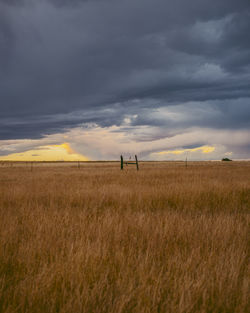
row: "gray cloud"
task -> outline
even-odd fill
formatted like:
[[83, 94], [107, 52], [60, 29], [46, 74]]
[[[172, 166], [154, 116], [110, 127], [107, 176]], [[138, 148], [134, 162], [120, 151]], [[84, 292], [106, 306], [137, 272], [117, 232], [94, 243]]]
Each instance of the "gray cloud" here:
[[[114, 125], [122, 126], [127, 116], [138, 115], [131, 122], [134, 128], [141, 125], [155, 125], [171, 130], [181, 131], [188, 127], [206, 127], [234, 129], [249, 128], [250, 70], [250, 42], [248, 38], [250, 29], [250, 7], [249, 0], [221, 0], [212, 4], [204, 0], [176, 1], [150, 0], [106, 1], [54, 0], [40, 1], [36, 0], [10, 1], [0, 0], [0, 139], [37, 138], [87, 123], [95, 123], [103, 127]], [[184, 112], [184, 119], [177, 121], [166, 116], [162, 117], [157, 116], [152, 112], [165, 107], [175, 108], [175, 112]], [[192, 111], [193, 118], [189, 118]]]

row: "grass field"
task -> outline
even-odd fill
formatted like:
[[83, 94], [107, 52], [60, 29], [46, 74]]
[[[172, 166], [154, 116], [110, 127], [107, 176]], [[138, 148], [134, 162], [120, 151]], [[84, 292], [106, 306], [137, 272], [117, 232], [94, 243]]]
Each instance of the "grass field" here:
[[0, 312], [41, 312], [90, 313], [161, 312], [174, 313], [209, 312], [213, 313], [248, 312], [250, 288], [249, 248], [250, 238], [249, 230], [250, 196], [250, 162], [190, 162], [186, 168], [184, 162], [140, 163], [139, 173], [131, 166], [120, 172], [119, 163], [84, 163], [79, 170], [77, 164], [59, 165], [34, 164], [32, 168], [29, 164], [0, 163]]

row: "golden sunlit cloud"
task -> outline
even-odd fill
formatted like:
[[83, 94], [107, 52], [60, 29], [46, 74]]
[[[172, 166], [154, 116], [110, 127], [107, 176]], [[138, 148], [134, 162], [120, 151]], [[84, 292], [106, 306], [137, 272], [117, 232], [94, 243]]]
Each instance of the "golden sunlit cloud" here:
[[60, 145], [54, 145], [51, 147], [62, 148], [66, 150], [68, 154], [76, 154], [76, 152], [72, 149], [68, 143], [64, 143]]
[[37, 149], [33, 150], [29, 150], [21, 153], [15, 153], [0, 157], [0, 160], [23, 161], [88, 161], [88, 158], [82, 155], [77, 153], [71, 148], [69, 143], [65, 143], [58, 145], [54, 145], [42, 146]]
[[201, 146], [203, 147], [199, 147], [191, 149], [173, 150], [162, 151], [160, 152], [154, 153], [160, 155], [173, 154], [178, 155], [183, 154], [189, 152], [200, 152], [205, 154], [210, 153], [212, 153], [215, 149], [215, 147], [211, 146]]

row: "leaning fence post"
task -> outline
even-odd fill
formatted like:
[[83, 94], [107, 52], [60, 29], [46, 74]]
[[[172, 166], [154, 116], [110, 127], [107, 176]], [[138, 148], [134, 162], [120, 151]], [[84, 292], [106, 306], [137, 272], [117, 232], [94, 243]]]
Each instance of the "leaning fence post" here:
[[136, 164], [137, 170], [139, 170], [139, 166], [138, 162], [137, 155], [135, 155]]

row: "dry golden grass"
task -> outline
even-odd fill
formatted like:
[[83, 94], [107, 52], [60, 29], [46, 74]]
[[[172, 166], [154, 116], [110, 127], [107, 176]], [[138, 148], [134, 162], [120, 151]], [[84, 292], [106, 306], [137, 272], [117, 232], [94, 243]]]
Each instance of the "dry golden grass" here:
[[224, 162], [190, 163], [187, 169], [183, 163], [170, 163], [142, 163], [139, 173], [132, 167], [120, 172], [118, 163], [104, 163], [82, 164], [80, 169], [75, 165], [48, 167], [41, 164], [34, 164], [33, 171], [27, 166], [0, 164], [0, 312], [63, 312], [67, 313], [90, 312], [107, 313], [132, 312], [138, 313], [149, 312], [212, 312], [247, 312], [249, 308], [249, 219], [250, 197], [250, 162]]

